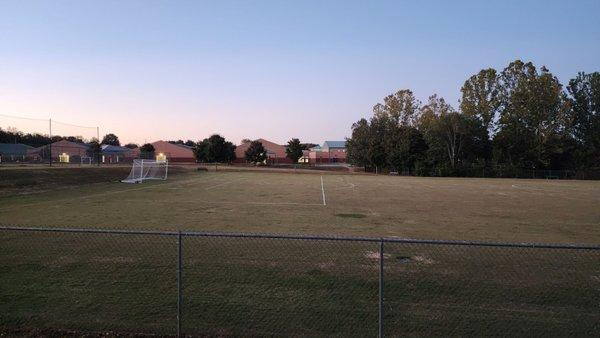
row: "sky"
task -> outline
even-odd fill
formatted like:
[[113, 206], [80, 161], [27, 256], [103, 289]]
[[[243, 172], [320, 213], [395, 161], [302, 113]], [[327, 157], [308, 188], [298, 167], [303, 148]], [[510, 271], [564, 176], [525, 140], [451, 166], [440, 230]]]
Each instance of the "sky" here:
[[[0, 114], [31, 118], [48, 119], [90, 128], [56, 124], [52, 133], [93, 137], [98, 125], [101, 135], [111, 132], [117, 134], [123, 143], [184, 139], [200, 140], [218, 132], [236, 144], [243, 138], [263, 138], [282, 143], [295, 136], [305, 142], [321, 143], [326, 140], [342, 140], [350, 135], [352, 122], [372, 115], [372, 107], [387, 95], [401, 89], [411, 89], [422, 102], [435, 92], [457, 108], [463, 82], [481, 69], [491, 67], [501, 70], [515, 59], [531, 61], [538, 67], [545, 65], [565, 84], [580, 71], [600, 71], [600, 1], [327, 1], [122, 1], [59, 1], [1, 0], [0, 5]], [[18, 120], [0, 116], [0, 128], [15, 127], [28, 131], [48, 132], [47, 121]]]

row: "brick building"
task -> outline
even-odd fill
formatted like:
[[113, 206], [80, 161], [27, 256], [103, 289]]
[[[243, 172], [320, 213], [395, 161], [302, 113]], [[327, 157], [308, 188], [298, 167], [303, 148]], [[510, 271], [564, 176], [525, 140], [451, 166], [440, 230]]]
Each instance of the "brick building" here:
[[322, 146], [317, 146], [310, 149], [308, 155], [309, 163], [314, 164], [321, 164], [346, 163], [347, 154], [346, 151], [346, 141], [325, 141]]
[[[255, 140], [262, 143], [267, 152], [267, 164], [290, 164], [293, 162], [288, 158], [286, 156], [286, 147], [267, 140], [260, 138], [262, 139]], [[236, 155], [235, 163], [246, 163], [245, 157], [245, 153], [249, 146], [250, 146], [251, 142], [246, 142], [237, 146], [235, 151]]]
[[82, 157], [89, 157], [89, 146], [83, 143], [71, 142], [66, 140], [62, 140], [40, 147], [27, 150], [27, 156], [34, 161], [40, 161], [45, 160], [50, 156], [52, 157], [52, 161], [66, 163], [80, 163]]
[[[155, 150], [154, 155], [155, 160], [167, 160], [170, 162], [196, 162], [196, 160], [193, 152], [193, 148], [185, 145], [177, 144], [170, 143], [165, 141], [160, 140], [149, 144], [152, 144]], [[133, 152], [135, 158], [140, 158], [141, 154], [140, 152], [140, 148], [135, 148]]]

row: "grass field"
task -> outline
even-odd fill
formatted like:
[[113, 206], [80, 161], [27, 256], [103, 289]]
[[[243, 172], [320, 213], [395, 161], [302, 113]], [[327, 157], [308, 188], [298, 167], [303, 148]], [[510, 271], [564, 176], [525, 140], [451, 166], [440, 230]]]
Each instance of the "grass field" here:
[[[385, 247], [385, 334], [391, 336], [594, 336], [600, 328], [600, 251], [516, 248], [499, 248], [387, 243]], [[182, 329], [184, 334], [204, 336], [376, 336], [378, 327], [378, 243], [325, 241], [252, 239], [212, 237], [183, 237], [183, 286]], [[48, 332], [51, 336], [94, 332], [99, 333], [174, 335], [176, 331], [177, 277], [177, 238], [146, 235], [27, 233], [0, 230], [0, 333], [36, 336]]]
[[[360, 175], [244, 172], [199, 172], [182, 170], [167, 181], [130, 185], [113, 182], [95, 182], [95, 175], [80, 176], [87, 184], [55, 185], [63, 171], [39, 173], [11, 172], [13, 182], [34, 177], [37, 183], [25, 190], [14, 185], [0, 200], [0, 222], [28, 226], [128, 229], [201, 230], [402, 237], [469, 240], [599, 243], [599, 182], [475, 179], [413, 178]], [[592, 336], [600, 330], [600, 251], [386, 243], [385, 256], [385, 334], [391, 336]], [[378, 243], [356, 242], [187, 237], [183, 239], [183, 296], [182, 329], [185, 334], [221, 336], [372, 336], [377, 335]], [[176, 238], [147, 235], [76, 234], [0, 231], [0, 334], [63, 335], [73, 332], [104, 332], [171, 335], [175, 333], [177, 250]], [[113, 168], [109, 180], [117, 180], [122, 169]]]
[[[373, 236], [391, 236], [433, 239], [508, 241], [519, 242], [600, 243], [600, 207], [600, 181], [568, 181], [397, 177], [362, 175], [241, 172], [188, 172], [179, 174], [164, 182], [150, 182], [134, 185], [111, 182], [67, 186], [61, 189], [53, 187], [29, 194], [17, 194], [28, 189], [16, 187], [0, 198], [0, 218], [2, 223], [22, 225], [124, 229], [195, 230]], [[46, 179], [56, 183], [64, 179], [58, 174], [55, 178], [50, 174]], [[125, 169], [113, 169], [115, 177], [122, 177]]]

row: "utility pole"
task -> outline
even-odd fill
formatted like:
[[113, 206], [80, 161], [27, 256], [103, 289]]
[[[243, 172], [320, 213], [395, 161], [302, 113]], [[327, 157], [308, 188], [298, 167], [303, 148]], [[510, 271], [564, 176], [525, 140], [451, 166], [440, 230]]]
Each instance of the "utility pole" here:
[[97, 127], [97, 139], [99, 147], [98, 149], [97, 160], [97, 166], [100, 166], [101, 152], [101, 145], [99, 137], [99, 127]]
[[49, 118], [49, 133], [50, 143], [48, 147], [49, 151], [48, 150], [49, 156], [49, 166], [52, 166], [52, 148], [51, 150], [52, 144], [52, 125], [51, 118]]

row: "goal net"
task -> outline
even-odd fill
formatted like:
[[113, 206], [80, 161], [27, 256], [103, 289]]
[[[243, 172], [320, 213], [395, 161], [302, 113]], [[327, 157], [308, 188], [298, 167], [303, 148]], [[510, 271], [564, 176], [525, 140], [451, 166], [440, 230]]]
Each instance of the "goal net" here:
[[91, 165], [92, 163], [92, 158], [90, 157], [84, 156], [80, 158], [81, 162], [81, 165]]
[[168, 171], [168, 163], [166, 160], [162, 161], [151, 160], [141, 159], [134, 159], [133, 162], [132, 168], [128, 177], [120, 182], [129, 183], [140, 183], [146, 180], [166, 180]]

